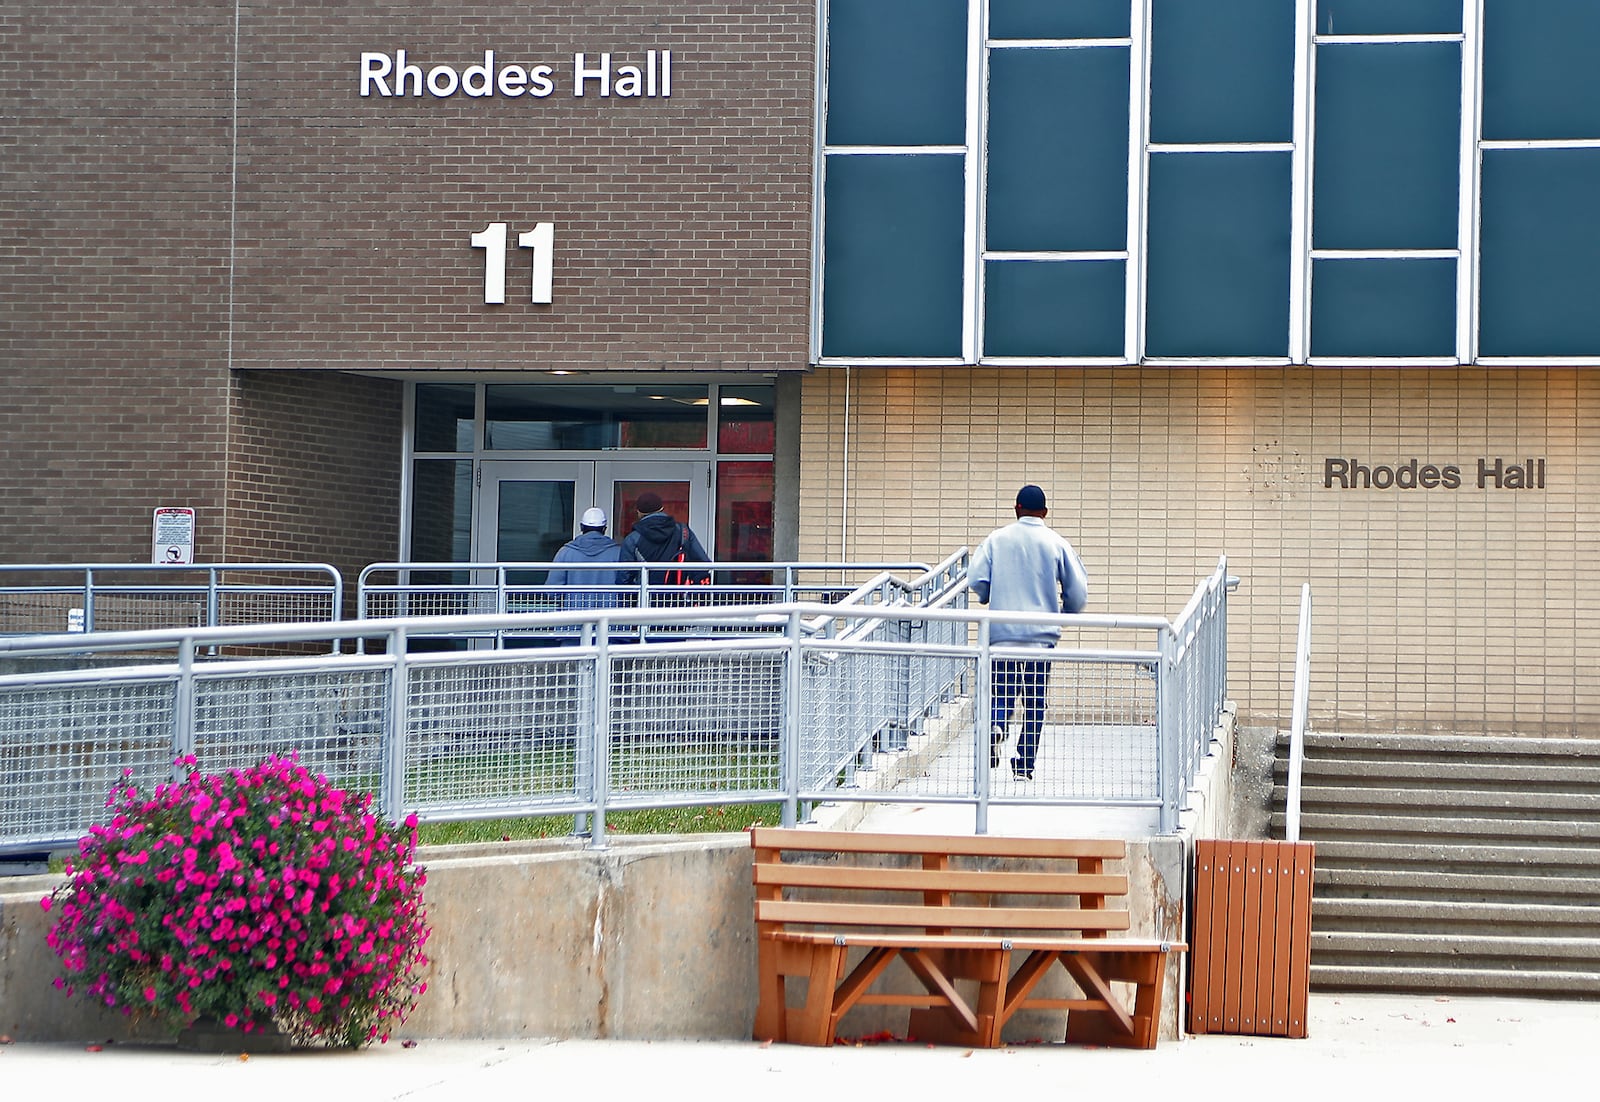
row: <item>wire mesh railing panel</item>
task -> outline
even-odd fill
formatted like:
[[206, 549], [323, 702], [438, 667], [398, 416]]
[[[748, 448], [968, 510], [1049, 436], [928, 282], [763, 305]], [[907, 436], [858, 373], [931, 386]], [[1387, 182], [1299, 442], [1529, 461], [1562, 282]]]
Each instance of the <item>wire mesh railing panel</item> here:
[[811, 790], [854, 784], [855, 773], [877, 747], [877, 735], [892, 726], [903, 712], [900, 695], [886, 678], [893, 662], [886, 654], [860, 649], [827, 650], [819, 647], [806, 650], [803, 671], [801, 730], [798, 759], [800, 788]]
[[779, 785], [780, 740], [785, 701], [785, 653], [775, 650], [673, 654], [664, 647], [614, 659], [610, 704], [610, 795], [619, 803], [649, 795], [777, 792]]
[[204, 770], [213, 771], [249, 767], [270, 756], [296, 755], [301, 764], [339, 785], [377, 794], [381, 790], [389, 679], [388, 670], [350, 667], [325, 671], [225, 674], [195, 678], [193, 752]]
[[407, 685], [405, 806], [419, 809], [482, 806], [532, 809], [538, 804], [577, 802], [587, 790], [593, 772], [591, 753], [594, 712], [594, 658], [523, 652], [514, 660], [427, 663], [410, 667]]
[[13, 688], [0, 694], [0, 843], [9, 848], [67, 842], [78, 838], [92, 823], [104, 821], [106, 800], [114, 785], [135, 784], [147, 789], [170, 778], [175, 754], [173, 749], [175, 677], [143, 682], [107, 682]]
[[196, 627], [206, 624], [206, 603], [204, 594], [189, 590], [177, 590], [167, 593], [123, 593], [112, 590], [96, 591], [92, 614], [92, 622], [88, 625], [92, 631], [133, 631]]
[[238, 590], [226, 590], [218, 593], [218, 622], [225, 625], [242, 625], [266, 623], [291, 623], [335, 620], [341, 612], [334, 605], [332, 591], [298, 591], [286, 588], [279, 590], [253, 588]]
[[83, 596], [81, 592], [52, 592], [45, 590], [0, 591], [0, 635], [50, 634], [82, 629]]

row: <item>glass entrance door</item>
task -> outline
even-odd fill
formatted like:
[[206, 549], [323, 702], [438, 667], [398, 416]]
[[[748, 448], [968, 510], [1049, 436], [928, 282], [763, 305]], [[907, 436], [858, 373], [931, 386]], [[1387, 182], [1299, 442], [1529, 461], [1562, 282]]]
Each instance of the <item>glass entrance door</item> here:
[[[652, 490], [662, 498], [664, 511], [691, 527], [712, 555], [709, 461], [602, 460], [530, 461], [495, 460], [482, 462], [473, 559], [482, 562], [550, 562], [563, 544], [578, 534], [578, 519], [591, 505], [606, 509], [609, 523], [607, 534], [621, 543], [636, 518], [635, 506], [639, 495]], [[532, 571], [511, 580], [521, 584], [542, 584], [544, 571]]]

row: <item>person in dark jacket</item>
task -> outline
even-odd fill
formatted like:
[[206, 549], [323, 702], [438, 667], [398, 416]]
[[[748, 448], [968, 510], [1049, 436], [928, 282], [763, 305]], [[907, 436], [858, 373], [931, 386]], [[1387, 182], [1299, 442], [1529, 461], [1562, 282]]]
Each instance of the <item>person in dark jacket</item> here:
[[[547, 585], [569, 587], [563, 598], [563, 607], [569, 610], [615, 607], [620, 603], [615, 587], [625, 583], [625, 572], [620, 570], [588, 569], [559, 569], [549, 571]], [[606, 535], [607, 519], [605, 512], [599, 508], [589, 508], [580, 519], [580, 535], [562, 546], [553, 558], [555, 563], [575, 563], [598, 564], [619, 562], [624, 553], [621, 545]]]
[[[658, 494], [648, 491], [638, 497], [636, 504], [638, 518], [622, 544], [623, 558], [651, 562], [710, 562], [709, 557], [691, 529], [664, 512], [662, 500]], [[674, 570], [670, 571], [649, 571], [652, 585], [680, 584], [684, 582], [697, 583], [709, 576], [705, 572]]]

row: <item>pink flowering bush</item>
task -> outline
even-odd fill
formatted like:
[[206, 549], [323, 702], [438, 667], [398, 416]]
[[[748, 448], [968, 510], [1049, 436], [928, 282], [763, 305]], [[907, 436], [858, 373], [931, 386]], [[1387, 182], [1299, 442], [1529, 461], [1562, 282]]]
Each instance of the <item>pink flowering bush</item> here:
[[248, 1033], [274, 1024], [297, 1042], [357, 1047], [388, 1036], [416, 1004], [428, 933], [422, 896], [425, 874], [413, 864], [416, 818], [394, 828], [374, 815], [371, 795], [346, 793], [287, 756], [219, 775], [199, 772], [192, 757], [179, 760], [194, 771], [181, 783], [162, 784], [146, 795], [131, 785], [118, 786], [108, 795], [109, 822], [92, 828], [67, 866], [68, 880], [40, 904], [57, 915], [46, 939], [64, 966], [56, 985], [71, 995], [77, 985], [95, 999], [130, 1014], [156, 1016], [182, 1028], [204, 1017]]

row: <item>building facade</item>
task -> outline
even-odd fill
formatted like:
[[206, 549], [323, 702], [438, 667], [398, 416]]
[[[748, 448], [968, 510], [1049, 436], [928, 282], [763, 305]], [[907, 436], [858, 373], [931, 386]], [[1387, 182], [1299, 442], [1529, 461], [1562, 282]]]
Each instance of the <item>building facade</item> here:
[[1243, 583], [1232, 606], [1229, 671], [1244, 716], [1274, 723], [1286, 714], [1301, 584], [1317, 602], [1312, 707], [1320, 725], [1587, 735], [1600, 717], [1593, 640], [1600, 334], [1600, 79], [1584, 47], [1600, 33], [1600, 12], [1584, 0], [819, 0], [780, 2], [323, 5], [206, 0], [140, 10], [76, 1], [36, 9], [3, 0], [0, 378], [4, 561], [146, 561], [153, 508], [194, 507], [198, 561], [426, 562], [547, 559], [591, 503], [625, 517], [643, 489], [656, 489], [722, 560], [938, 560], [1007, 520], [1016, 486], [1037, 481], [1091, 571], [1091, 609], [1173, 615], [1222, 554]]

